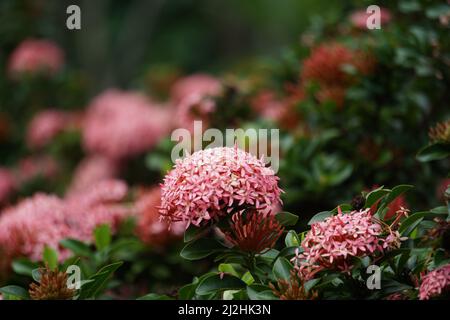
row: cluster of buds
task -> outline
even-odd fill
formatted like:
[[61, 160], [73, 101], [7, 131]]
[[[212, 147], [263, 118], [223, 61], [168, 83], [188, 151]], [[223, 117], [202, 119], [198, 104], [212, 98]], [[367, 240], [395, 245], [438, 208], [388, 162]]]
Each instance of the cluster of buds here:
[[442, 122], [438, 123], [435, 127], [430, 128], [429, 133], [429, 135], [431, 142], [436, 143], [440, 142], [443, 143], [450, 143], [450, 120], [449, 120]]
[[71, 299], [75, 296], [76, 290], [68, 287], [68, 277], [67, 273], [59, 271], [56, 269], [52, 270], [47, 266], [44, 268], [40, 269], [40, 278], [39, 283], [31, 283], [29, 290], [30, 298], [34, 300], [67, 300]]
[[292, 269], [289, 280], [281, 279], [277, 280], [277, 287], [270, 282], [269, 286], [276, 297], [277, 296], [280, 300], [313, 300], [318, 298], [318, 293], [312, 290], [310, 291], [306, 290], [304, 284], [298, 276], [298, 274]]

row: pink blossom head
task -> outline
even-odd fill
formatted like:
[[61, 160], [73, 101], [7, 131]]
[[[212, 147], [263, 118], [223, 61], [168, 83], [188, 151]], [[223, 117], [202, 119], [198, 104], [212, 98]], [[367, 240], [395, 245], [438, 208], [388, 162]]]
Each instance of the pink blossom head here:
[[201, 96], [201, 97], [217, 95], [221, 89], [221, 85], [220, 81], [213, 77], [206, 74], [196, 74], [179, 79], [173, 86], [171, 92], [171, 97], [175, 105], [179, 103], [190, 96]]
[[0, 246], [5, 248], [11, 256], [26, 256], [33, 260], [37, 261], [41, 259], [44, 248], [48, 246], [60, 251], [62, 258], [69, 253], [65, 251], [59, 245], [60, 240], [71, 236], [70, 229], [66, 224], [64, 220], [64, 203], [59, 197], [42, 194], [37, 194], [20, 202], [15, 206], [4, 210], [0, 217]]
[[127, 92], [116, 90], [108, 90], [93, 100], [88, 109], [85, 119], [83, 129], [83, 140], [84, 146], [89, 152], [98, 153], [113, 159], [121, 159], [131, 157], [146, 151], [155, 145], [170, 129], [170, 116], [166, 110], [157, 106], [144, 96], [138, 93]]
[[108, 224], [114, 232], [122, 221], [130, 214], [130, 210], [119, 202], [126, 196], [127, 188], [122, 181], [107, 181], [92, 186], [82, 193], [63, 199], [51, 195], [37, 194], [32, 197], [25, 199], [15, 206], [4, 210], [0, 217], [0, 247], [7, 249], [9, 255], [14, 257], [25, 256], [35, 261], [39, 261], [42, 257], [43, 250], [47, 246], [57, 250], [61, 261], [70, 256], [70, 252], [59, 245], [60, 241], [66, 238], [74, 238], [88, 243], [92, 243], [94, 229], [101, 224]]
[[382, 253], [386, 250], [396, 247], [400, 244], [400, 237], [398, 232], [385, 230], [382, 225], [373, 219], [370, 209], [360, 211], [356, 211], [349, 213], [339, 213], [311, 226], [311, 230], [307, 233], [300, 246], [305, 250], [294, 259], [300, 274], [307, 272], [303, 276], [308, 277], [308, 274], [314, 270], [327, 269], [339, 270], [345, 272], [351, 270], [354, 257], [371, 256]]
[[259, 210], [265, 210], [281, 202], [280, 197], [281, 190], [278, 186], [279, 179], [271, 168], [266, 167], [263, 161], [248, 153], [237, 148], [221, 147], [198, 151], [182, 159], [177, 160], [174, 168], [166, 175], [161, 191], [161, 202], [160, 213], [166, 221], [171, 222], [181, 221], [198, 226], [244, 208], [253, 208]]
[[46, 155], [41, 156], [31, 156], [24, 158], [19, 161], [18, 170], [18, 180], [19, 184], [24, 184], [29, 182], [38, 177], [41, 177], [50, 180], [56, 177], [60, 169], [59, 163], [53, 157]]
[[136, 203], [137, 219], [136, 233], [143, 242], [158, 247], [162, 247], [174, 240], [181, 238], [186, 228], [186, 224], [182, 222], [176, 222], [169, 226], [168, 222], [161, 221], [158, 209], [161, 203], [161, 191], [159, 187], [156, 187], [148, 191], [147, 191], [140, 195]]
[[6, 202], [11, 195], [14, 191], [16, 187], [16, 180], [14, 176], [10, 170], [3, 168], [0, 167], [0, 205], [1, 205]]
[[419, 289], [419, 300], [427, 300], [431, 298], [440, 296], [445, 293], [448, 293], [450, 286], [450, 264], [447, 264], [426, 274], [422, 279], [422, 282]]
[[76, 193], [80, 192], [101, 181], [112, 179], [117, 177], [120, 169], [118, 163], [111, 159], [100, 155], [93, 155], [89, 156], [82, 160], [76, 168], [70, 185], [68, 189], [68, 194]]
[[56, 110], [49, 109], [41, 112], [35, 115], [32, 119], [28, 127], [27, 136], [27, 143], [29, 147], [34, 148], [38, 148], [42, 147], [50, 142], [53, 138], [66, 129], [66, 128], [69, 123], [70, 117], [68, 113]]
[[42, 73], [51, 74], [55, 74], [61, 69], [64, 63], [64, 55], [61, 49], [54, 43], [47, 40], [27, 39], [20, 44], [13, 52], [10, 58], [8, 66], [9, 72], [12, 77], [17, 77], [17, 75]]
[[[367, 13], [366, 10], [357, 10], [350, 15], [350, 19], [351, 23], [354, 27], [358, 29], [365, 30], [367, 29], [367, 22], [368, 18], [373, 14], [371, 13]], [[380, 13], [380, 20], [381, 26], [383, 26], [389, 23], [392, 19], [391, 14], [389, 10], [385, 8], [381, 8]]]

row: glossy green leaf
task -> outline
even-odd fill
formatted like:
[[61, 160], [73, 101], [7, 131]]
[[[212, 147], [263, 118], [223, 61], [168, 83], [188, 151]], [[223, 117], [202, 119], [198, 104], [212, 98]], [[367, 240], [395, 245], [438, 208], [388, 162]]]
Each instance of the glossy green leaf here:
[[290, 272], [293, 268], [292, 264], [287, 259], [283, 257], [279, 257], [275, 262], [273, 268], [273, 273], [276, 279], [280, 279], [289, 280], [290, 278]]
[[97, 250], [101, 251], [107, 248], [111, 242], [112, 237], [111, 233], [111, 229], [109, 225], [105, 224], [103, 224], [95, 228], [94, 233], [95, 243]]
[[200, 295], [204, 295], [214, 293], [218, 291], [229, 290], [234, 290], [241, 289], [246, 287], [246, 283], [240, 279], [231, 275], [225, 274], [221, 275], [217, 274], [206, 278], [201, 281], [196, 289], [196, 294]]
[[276, 218], [279, 223], [286, 227], [287, 226], [293, 226], [297, 223], [298, 219], [298, 216], [294, 214], [287, 212], [281, 212], [275, 215]]
[[213, 239], [208, 239], [202, 238], [195, 241], [189, 243], [185, 245], [185, 246], [180, 253], [180, 256], [188, 260], [197, 260], [202, 259], [212, 254], [224, 249], [224, 248], [220, 243]]

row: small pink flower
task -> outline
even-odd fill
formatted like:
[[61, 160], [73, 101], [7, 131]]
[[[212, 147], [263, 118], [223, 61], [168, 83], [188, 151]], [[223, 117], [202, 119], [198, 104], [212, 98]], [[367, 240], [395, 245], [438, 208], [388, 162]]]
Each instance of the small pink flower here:
[[266, 167], [263, 161], [248, 153], [237, 148], [222, 147], [224, 148], [212, 148], [195, 152], [181, 160], [177, 160], [175, 166], [166, 176], [161, 190], [162, 194], [160, 213], [167, 222], [183, 221], [189, 224], [199, 225], [245, 208], [253, 208], [259, 210], [269, 210], [272, 206], [281, 203], [280, 196], [281, 190], [278, 186], [278, 178], [271, 168]]
[[108, 158], [104, 157], [100, 155], [93, 155], [87, 157], [80, 162], [76, 168], [70, 185], [68, 189], [68, 194], [76, 193], [86, 189], [92, 185], [101, 181], [112, 179], [117, 177], [120, 169], [118, 163]]
[[38, 148], [42, 147], [50, 142], [53, 138], [66, 129], [69, 124], [71, 117], [68, 113], [62, 111], [54, 110], [49, 109], [41, 112], [35, 115], [32, 119], [28, 127], [27, 136], [27, 143], [29, 147], [34, 148]]
[[7, 250], [7, 254], [12, 257], [25, 256], [34, 261], [41, 260], [44, 248], [48, 246], [58, 251], [60, 262], [70, 256], [70, 252], [60, 245], [60, 241], [66, 238], [73, 238], [92, 244], [94, 228], [102, 224], [108, 224], [114, 233], [121, 221], [131, 214], [131, 211], [120, 203], [124, 198], [127, 192], [127, 187], [124, 182], [112, 180], [93, 185], [84, 192], [62, 199], [53, 195], [37, 194], [20, 202], [15, 206], [5, 209], [0, 215], [0, 247]]
[[373, 219], [370, 209], [359, 211], [348, 213], [339, 212], [335, 215], [328, 218], [323, 221], [313, 224], [301, 244], [304, 251], [293, 259], [300, 275], [305, 278], [311, 278], [311, 274], [322, 269], [333, 269], [347, 272], [352, 269], [353, 257], [371, 256], [382, 253], [386, 250], [398, 247], [401, 240], [398, 232], [388, 231], [387, 236], [382, 235], [386, 232], [381, 225]]
[[[373, 14], [371, 13], [367, 13], [366, 10], [360, 10], [353, 12], [350, 17], [350, 20], [353, 26], [359, 29], [363, 30], [367, 30], [367, 22], [368, 18]], [[381, 26], [383, 26], [389, 23], [392, 19], [391, 14], [389, 10], [385, 8], [381, 8], [380, 13], [380, 22]]]
[[19, 184], [24, 184], [38, 177], [42, 177], [46, 179], [52, 179], [56, 177], [60, 169], [60, 167], [58, 163], [53, 157], [44, 155], [42, 156], [30, 156], [20, 160], [17, 170], [17, 179]]
[[450, 289], [450, 264], [447, 264], [426, 274], [422, 279], [422, 282], [419, 289], [419, 300], [427, 300], [431, 298], [439, 296]]
[[93, 100], [88, 109], [84, 123], [83, 130], [83, 141], [85, 149], [90, 152], [98, 153], [113, 159], [122, 159], [134, 156], [149, 150], [170, 130], [170, 115], [167, 110], [156, 105], [146, 97], [138, 93], [127, 92], [116, 90], [108, 90]]
[[186, 224], [182, 222], [176, 222], [170, 225], [167, 222], [161, 221], [158, 209], [161, 203], [161, 191], [159, 187], [155, 187], [139, 196], [135, 206], [136, 208], [136, 215], [137, 221], [136, 232], [140, 239], [147, 244], [159, 247], [162, 247], [172, 241], [182, 237], [186, 228]]
[[200, 120], [204, 122], [203, 127], [207, 127], [209, 120], [209, 115], [215, 110], [216, 106], [212, 97], [217, 96], [221, 90], [221, 83], [216, 79], [208, 75], [202, 74], [195, 74], [178, 80], [173, 86], [171, 94], [172, 103], [175, 107], [175, 111], [176, 125], [193, 131], [193, 122], [196, 120]]
[[7, 201], [8, 199], [14, 191], [16, 187], [16, 180], [10, 170], [3, 168], [0, 167], [0, 205]]
[[190, 96], [196, 95], [205, 96], [212, 96], [216, 95], [220, 92], [221, 88], [221, 83], [217, 79], [206, 74], [195, 74], [179, 79], [173, 86], [171, 92], [171, 98], [174, 104], [178, 104], [179, 103]]
[[33, 74], [43, 72], [50, 74], [55, 74], [61, 69], [64, 63], [64, 55], [61, 49], [54, 43], [47, 40], [27, 39], [20, 44], [13, 52], [10, 58], [8, 66], [9, 73], [12, 77], [16, 77], [22, 74], [29, 73]]

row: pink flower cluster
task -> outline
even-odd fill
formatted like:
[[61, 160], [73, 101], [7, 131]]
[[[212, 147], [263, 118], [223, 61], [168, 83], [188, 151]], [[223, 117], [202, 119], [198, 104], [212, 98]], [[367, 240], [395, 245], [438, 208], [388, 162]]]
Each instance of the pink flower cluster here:
[[176, 222], [170, 225], [160, 219], [158, 208], [161, 203], [161, 191], [158, 186], [147, 191], [140, 195], [136, 203], [136, 219], [137, 217], [136, 233], [142, 241], [150, 245], [161, 247], [178, 238], [182, 237], [186, 228], [186, 224], [182, 222]]
[[0, 216], [0, 246], [11, 256], [26, 256], [35, 261], [41, 260], [45, 245], [58, 250], [60, 261], [69, 256], [69, 252], [60, 246], [60, 240], [67, 238], [72, 238], [91, 243], [93, 230], [100, 224], [108, 224], [114, 230], [123, 218], [129, 214], [129, 210], [116, 202], [123, 199], [127, 192], [125, 183], [118, 181], [106, 181], [96, 185], [82, 193], [63, 199], [53, 195], [37, 194], [20, 202], [15, 206], [4, 210]]
[[293, 259], [300, 274], [305, 277], [310, 279], [312, 273], [317, 270], [328, 269], [333, 269], [345, 272], [351, 271], [353, 257], [360, 257], [370, 255], [374, 255], [399, 246], [401, 240], [398, 231], [384, 230], [381, 224], [375, 221], [371, 214], [370, 209], [360, 211], [356, 211], [349, 213], [339, 213], [311, 226], [311, 230], [307, 233], [301, 244], [303, 252], [299, 254]]
[[281, 190], [278, 186], [278, 178], [271, 168], [266, 167], [263, 161], [248, 153], [237, 148], [221, 147], [223, 148], [212, 148], [195, 152], [181, 160], [177, 160], [174, 168], [166, 175], [162, 189], [160, 213], [166, 221], [171, 222], [181, 221], [198, 226], [203, 222], [218, 218], [232, 212], [248, 207], [260, 210], [268, 209], [281, 202], [280, 197]]
[[54, 43], [48, 40], [28, 39], [22, 42], [13, 52], [10, 58], [8, 66], [9, 72], [12, 77], [16, 77], [21, 74], [28, 73], [35, 73], [44, 72], [50, 74], [55, 74], [61, 69], [64, 63], [64, 55], [61, 49]]
[[73, 175], [72, 180], [68, 189], [68, 193], [70, 194], [79, 192], [98, 182], [106, 180], [113, 179], [117, 177], [120, 170], [119, 164], [112, 160], [106, 157], [99, 155], [91, 155], [83, 159], [77, 166]]
[[419, 289], [419, 296], [420, 300], [427, 300], [431, 298], [436, 297], [442, 294], [450, 289], [450, 263], [441, 267], [430, 272], [423, 277], [422, 282]]
[[156, 144], [170, 129], [170, 116], [166, 110], [156, 105], [146, 97], [138, 93], [128, 92], [116, 90], [108, 90], [96, 98], [94, 100], [88, 108], [83, 127], [83, 140], [84, 146], [89, 152], [98, 153], [113, 159], [122, 159], [139, 154], [148, 150]]
[[71, 114], [66, 112], [55, 110], [50, 109], [40, 112], [33, 117], [28, 127], [27, 134], [27, 143], [29, 147], [34, 148], [38, 148], [42, 147], [50, 142], [56, 136], [67, 128], [73, 118]]
[[179, 80], [173, 85], [171, 95], [172, 102], [175, 106], [176, 112], [175, 116], [177, 125], [183, 128], [193, 130], [193, 124], [194, 120], [199, 120], [204, 121], [207, 126], [208, 120], [208, 115], [216, 109], [215, 102], [210, 98], [219, 94], [221, 90], [221, 84], [217, 79], [205, 74], [195, 74]]

